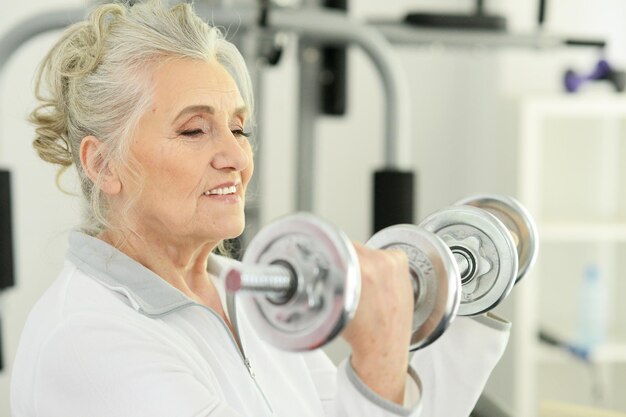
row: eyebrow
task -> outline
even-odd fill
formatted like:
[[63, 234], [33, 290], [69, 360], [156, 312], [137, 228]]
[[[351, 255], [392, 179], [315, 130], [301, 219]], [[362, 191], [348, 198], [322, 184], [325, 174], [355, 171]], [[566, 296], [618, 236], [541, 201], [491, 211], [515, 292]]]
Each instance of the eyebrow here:
[[[207, 113], [213, 115], [215, 114], [215, 107], [208, 105], [193, 105], [185, 108], [180, 112], [178, 114], [172, 121], [175, 122], [185, 115], [196, 113]], [[248, 112], [248, 107], [244, 105], [235, 109], [232, 116], [246, 116]]]

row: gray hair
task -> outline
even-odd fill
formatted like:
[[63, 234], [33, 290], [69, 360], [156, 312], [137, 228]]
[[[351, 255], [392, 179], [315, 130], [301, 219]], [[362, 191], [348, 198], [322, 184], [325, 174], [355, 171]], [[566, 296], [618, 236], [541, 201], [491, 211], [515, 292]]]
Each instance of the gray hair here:
[[161, 63], [168, 59], [188, 58], [208, 61], [216, 60], [233, 76], [250, 114], [254, 114], [251, 81], [243, 58], [235, 46], [226, 40], [218, 29], [210, 26], [195, 15], [189, 4], [179, 4], [169, 8], [159, 0], [149, 0], [135, 5], [107, 4], [96, 7], [87, 20], [70, 26], [46, 56], [38, 69], [35, 94], [40, 103], [29, 116], [36, 129], [36, 137], [32, 145], [43, 160], [60, 165], [57, 177], [57, 184], [62, 173], [74, 163], [80, 179], [82, 191], [87, 203], [87, 213], [83, 228], [85, 232], [94, 235], [111, 226], [108, 220], [108, 205], [100, 190], [102, 175], [92, 182], [82, 168], [79, 152], [82, 138], [93, 135], [102, 142], [102, 167], [112, 160], [124, 164], [135, 180], [140, 182], [141, 176], [130, 157], [130, 141], [134, 128], [152, 100], [149, 74]]

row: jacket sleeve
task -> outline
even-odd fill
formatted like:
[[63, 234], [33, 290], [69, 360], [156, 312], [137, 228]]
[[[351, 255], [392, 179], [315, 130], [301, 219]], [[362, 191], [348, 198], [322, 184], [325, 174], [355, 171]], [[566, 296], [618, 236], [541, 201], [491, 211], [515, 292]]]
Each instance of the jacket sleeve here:
[[192, 372], [170, 347], [162, 343], [156, 343], [152, 334], [142, 333], [140, 328], [111, 317], [88, 314], [82, 314], [64, 321], [54, 332], [48, 340], [36, 364], [36, 383], [34, 389], [34, 400], [37, 416], [92, 417], [129, 416], [138, 417], [209, 417], [240, 417], [233, 409], [228, 407], [215, 391], [200, 383]]
[[305, 361], [324, 409], [326, 417], [346, 417], [350, 416], [369, 417], [391, 417], [404, 416], [417, 417], [421, 415], [421, 382], [414, 369], [409, 368], [407, 375], [404, 406], [400, 406], [381, 397], [367, 387], [359, 378], [350, 363], [350, 358], [345, 359], [337, 368], [322, 350], [302, 354]]
[[440, 338], [430, 346], [415, 352], [410, 362], [423, 379], [423, 415], [430, 417], [466, 417], [470, 414], [480, 395], [493, 369], [503, 354], [508, 341], [511, 326], [509, 322], [490, 313], [473, 317], [457, 317], [452, 324]]

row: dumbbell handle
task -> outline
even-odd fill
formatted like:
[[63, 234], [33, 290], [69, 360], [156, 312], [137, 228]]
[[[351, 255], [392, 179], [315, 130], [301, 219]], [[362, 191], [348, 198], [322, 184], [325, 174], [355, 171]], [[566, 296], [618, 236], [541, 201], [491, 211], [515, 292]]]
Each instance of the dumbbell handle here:
[[[297, 286], [296, 278], [287, 267], [276, 265], [262, 265], [258, 266], [250, 266], [232, 267], [225, 273], [225, 286], [228, 292], [262, 293], [275, 299], [277, 303], [282, 299], [283, 302], [288, 301], [285, 297], [285, 295], [294, 291], [294, 287]], [[458, 266], [461, 278], [464, 278], [470, 268], [470, 264], [467, 258], [460, 254], [455, 252], [453, 254]], [[416, 295], [419, 290], [416, 286], [414, 289]]]
[[230, 267], [226, 273], [225, 278], [225, 283], [226, 289], [230, 292], [253, 292], [257, 293], [261, 292], [267, 294], [282, 295], [291, 291], [296, 284], [292, 274], [288, 268], [278, 265], [266, 265], [262, 266], [252, 266]]

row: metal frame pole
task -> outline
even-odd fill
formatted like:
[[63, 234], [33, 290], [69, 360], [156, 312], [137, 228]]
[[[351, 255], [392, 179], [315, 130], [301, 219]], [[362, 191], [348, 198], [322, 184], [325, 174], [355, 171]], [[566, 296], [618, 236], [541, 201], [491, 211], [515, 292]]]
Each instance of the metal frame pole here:
[[299, 85], [297, 123], [296, 156], [297, 169], [296, 174], [295, 205], [296, 211], [306, 211], [311, 212], [314, 208], [315, 182], [314, 178], [316, 158], [316, 120], [319, 115], [319, 93], [320, 49], [316, 44], [306, 39], [300, 39], [298, 43], [299, 75]]
[[[391, 44], [375, 29], [347, 17], [345, 13], [332, 10], [315, 10], [309, 9], [304, 11], [281, 9], [272, 10], [268, 18], [269, 27], [276, 30], [287, 30], [298, 34], [304, 39], [314, 42], [339, 45], [354, 44], [362, 48], [370, 58], [380, 74], [386, 99], [384, 112], [385, 116], [385, 139], [384, 156], [385, 166], [389, 168], [397, 168], [402, 165], [400, 160], [402, 156], [407, 154], [406, 150], [410, 143], [410, 137], [409, 96], [406, 88], [405, 77], [393, 53]], [[401, 145], [403, 153], [399, 153]]]

